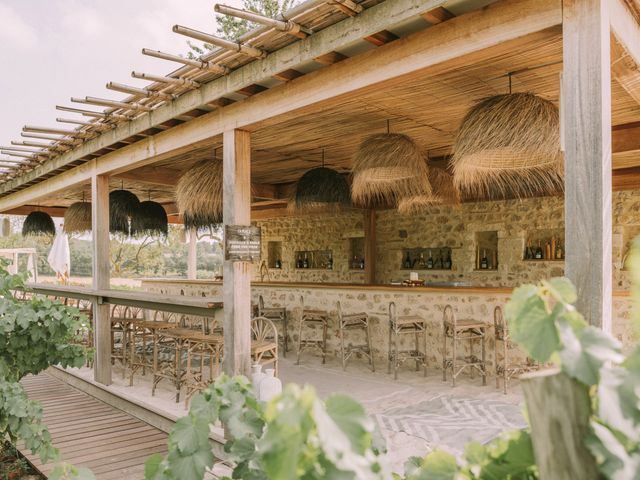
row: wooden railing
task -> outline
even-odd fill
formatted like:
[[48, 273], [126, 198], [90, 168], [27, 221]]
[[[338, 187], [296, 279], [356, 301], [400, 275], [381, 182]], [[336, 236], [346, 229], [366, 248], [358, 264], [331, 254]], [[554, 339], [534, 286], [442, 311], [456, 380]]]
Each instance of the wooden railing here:
[[132, 291], [127, 291], [111, 289], [97, 290], [79, 287], [69, 287], [41, 284], [29, 284], [27, 288], [35, 293], [50, 296], [88, 300], [103, 304], [110, 304], [132, 306], [148, 309], [208, 317], [212, 316], [219, 310], [223, 308], [222, 297], [198, 297], [169, 295]]

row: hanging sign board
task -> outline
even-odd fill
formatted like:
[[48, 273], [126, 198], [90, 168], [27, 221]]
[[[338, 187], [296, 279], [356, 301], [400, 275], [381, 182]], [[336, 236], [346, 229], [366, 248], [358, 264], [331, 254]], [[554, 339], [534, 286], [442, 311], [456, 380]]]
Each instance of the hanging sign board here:
[[225, 225], [225, 260], [238, 261], [259, 261], [261, 257], [261, 231], [260, 227], [252, 226], [230, 225]]

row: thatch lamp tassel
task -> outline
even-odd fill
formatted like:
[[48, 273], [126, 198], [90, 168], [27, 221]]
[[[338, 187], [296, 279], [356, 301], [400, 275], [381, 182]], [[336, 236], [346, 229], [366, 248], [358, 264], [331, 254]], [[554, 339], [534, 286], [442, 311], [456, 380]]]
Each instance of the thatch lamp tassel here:
[[26, 218], [23, 224], [22, 231], [22, 236], [55, 236], [55, 225], [51, 216], [45, 212], [41, 211], [32, 211]]
[[297, 182], [293, 208], [297, 210], [312, 210], [323, 209], [332, 210], [350, 206], [350, 195], [348, 182], [345, 177], [335, 170], [325, 167], [325, 152], [323, 148], [322, 155], [322, 166], [307, 171]]
[[222, 223], [223, 189], [222, 161], [215, 159], [215, 153], [213, 160], [204, 160], [197, 163], [180, 178], [176, 187], [176, 199], [179, 211], [186, 229], [199, 229], [217, 225]]

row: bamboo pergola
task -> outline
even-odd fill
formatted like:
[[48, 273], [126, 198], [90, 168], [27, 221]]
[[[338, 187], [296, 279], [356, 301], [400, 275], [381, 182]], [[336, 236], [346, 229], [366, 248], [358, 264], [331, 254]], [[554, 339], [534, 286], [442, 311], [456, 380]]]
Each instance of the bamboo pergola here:
[[[149, 190], [177, 222], [174, 188], [181, 174], [196, 163], [213, 157], [215, 149], [223, 151], [223, 223], [242, 226], [264, 216], [286, 214], [292, 187], [304, 172], [318, 165], [317, 152], [325, 150], [326, 166], [344, 174], [351, 172], [353, 154], [364, 136], [388, 131], [410, 135], [432, 165], [446, 169], [460, 120], [479, 98], [508, 92], [508, 77], [514, 92], [531, 92], [560, 106], [564, 124], [566, 213], [567, 272], [587, 301], [581, 307], [594, 324], [605, 325], [610, 318], [611, 252], [610, 194], [612, 178], [614, 188], [640, 188], [640, 0], [583, 1], [541, 0], [495, 0], [483, 9], [474, 0], [308, 0], [275, 20], [217, 5], [218, 12], [254, 21], [258, 26], [235, 42], [183, 26], [172, 27], [177, 34], [215, 45], [212, 51], [195, 60], [146, 48], [144, 54], [182, 66], [164, 74], [133, 71], [133, 77], [150, 81], [144, 88], [109, 82], [107, 88], [126, 94], [120, 101], [90, 96], [72, 98], [79, 108], [59, 104], [58, 110], [81, 115], [63, 127], [24, 126], [21, 143], [0, 150], [5, 153], [0, 176], [0, 212], [28, 212], [35, 207], [63, 210], [91, 190], [94, 249], [94, 289], [108, 288], [108, 194], [110, 187], [123, 187], [144, 198]], [[229, 261], [224, 266], [226, 371], [247, 373], [247, 332], [244, 320], [249, 317], [250, 268], [241, 268]], [[110, 381], [109, 351], [98, 341], [96, 379], [106, 384]], [[592, 252], [590, 265], [569, 252]], [[97, 322], [106, 312], [96, 305]], [[97, 338], [108, 336], [108, 331], [96, 331]], [[598, 71], [597, 80], [582, 78]]]

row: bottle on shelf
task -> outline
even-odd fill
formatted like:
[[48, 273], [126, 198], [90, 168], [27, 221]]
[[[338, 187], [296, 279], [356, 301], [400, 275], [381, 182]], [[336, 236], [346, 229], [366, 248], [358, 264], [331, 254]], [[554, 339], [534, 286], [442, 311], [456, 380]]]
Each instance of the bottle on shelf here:
[[451, 252], [450, 249], [447, 253], [447, 256], [443, 264], [443, 268], [449, 270], [452, 268], [452, 263]]
[[330, 255], [327, 262], [327, 269], [332, 270], [333, 268], [333, 259], [331, 255]]
[[533, 254], [531, 246], [531, 242], [528, 238], [527, 243], [525, 249], [524, 255], [524, 259], [526, 260], [530, 260], [533, 258]]
[[305, 269], [309, 268], [309, 263], [307, 254], [305, 252], [304, 258], [302, 264], [302, 268], [306, 268]]
[[282, 263], [280, 258], [277, 258], [275, 262], [275, 268], [277, 269], [281, 269], [282, 267]]
[[483, 269], [487, 269], [489, 268], [489, 264], [488, 259], [486, 254], [486, 250], [483, 250], [483, 255], [480, 262], [480, 268]]
[[562, 260], [564, 257], [564, 253], [561, 245], [559, 241], [556, 246], [555, 255], [555, 259], [558, 260]]
[[365, 267], [365, 261], [363, 256], [360, 260], [359, 265], [359, 267], [362, 271]]
[[301, 268], [303, 267], [303, 263], [301, 254], [299, 254], [297, 258], [296, 264], [296, 268], [300, 269]]
[[541, 245], [541, 241], [539, 241], [538, 244], [538, 246], [535, 252], [534, 258], [538, 260], [543, 259], [543, 251]]
[[405, 260], [404, 261], [404, 268], [409, 269], [412, 267], [412, 262], [408, 251], [407, 251]]
[[439, 269], [443, 269], [443, 258], [442, 253], [439, 249], [438, 251], [438, 256], [435, 260], [434, 264], [434, 268]]
[[419, 256], [418, 264], [418, 268], [423, 269], [424, 269], [426, 265], [423, 252], [421, 252]]
[[429, 250], [429, 256], [427, 260], [427, 264], [426, 265], [427, 269], [433, 269], [434, 267], [434, 261], [433, 259], [431, 250]]

